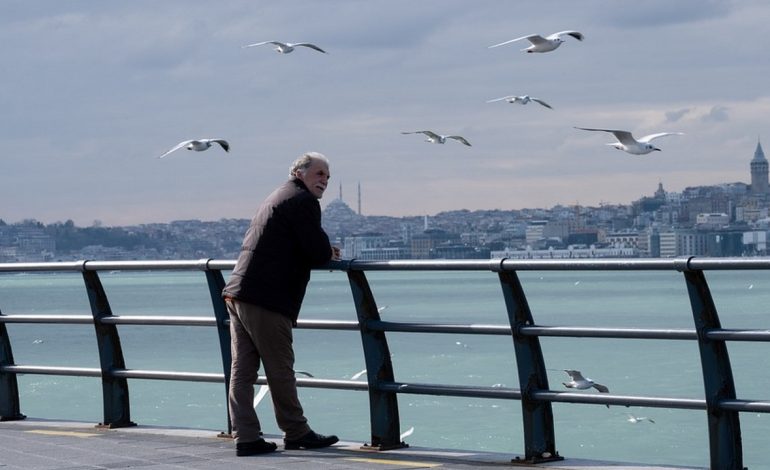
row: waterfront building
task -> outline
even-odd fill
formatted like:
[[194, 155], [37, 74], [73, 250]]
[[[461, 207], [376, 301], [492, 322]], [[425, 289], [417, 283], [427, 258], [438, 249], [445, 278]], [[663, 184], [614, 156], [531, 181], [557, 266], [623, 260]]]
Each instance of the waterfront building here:
[[411, 254], [414, 259], [429, 259], [433, 257], [433, 250], [440, 245], [445, 244], [457, 243], [459, 240], [459, 234], [452, 233], [439, 229], [428, 229], [420, 234], [413, 235], [410, 246], [411, 250]]
[[639, 241], [640, 237], [638, 232], [632, 231], [620, 232], [608, 233], [604, 238], [604, 242], [611, 246], [616, 247], [625, 248], [623, 247], [639, 248]]

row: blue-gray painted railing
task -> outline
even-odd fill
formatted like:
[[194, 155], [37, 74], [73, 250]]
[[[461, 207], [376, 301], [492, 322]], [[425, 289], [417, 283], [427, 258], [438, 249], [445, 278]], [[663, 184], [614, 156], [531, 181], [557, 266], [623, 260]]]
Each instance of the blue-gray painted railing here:
[[[370, 407], [371, 446], [379, 450], [406, 446], [401, 440], [397, 395], [403, 393], [521, 400], [523, 413], [524, 457], [513, 462], [534, 463], [562, 458], [556, 448], [552, 402], [579, 403], [703, 410], [707, 413], [711, 469], [744, 469], [739, 412], [770, 413], [770, 402], [737, 398], [726, 342], [731, 341], [770, 342], [770, 329], [723, 329], [703, 271], [713, 270], [770, 270], [770, 258], [688, 258], [672, 259], [531, 260], [334, 261], [324, 268], [347, 272], [358, 320], [299, 320], [298, 328], [360, 331], [367, 373], [367, 384], [350, 380], [298, 379], [299, 386], [349, 390], [368, 390]], [[143, 261], [127, 262], [85, 261], [66, 263], [0, 263], [0, 272], [82, 272], [92, 315], [40, 315], [0, 314], [0, 420], [24, 419], [20, 406], [17, 373], [102, 377], [104, 420], [99, 425], [111, 427], [131, 426], [128, 379], [158, 379], [224, 383], [226, 399], [230, 365], [229, 318], [220, 294], [225, 283], [222, 272], [233, 269], [233, 260], [203, 260], [191, 261]], [[669, 270], [683, 273], [692, 309], [694, 330], [544, 326], [536, 325], [517, 271], [606, 271]], [[704, 384], [704, 399], [692, 399], [574, 393], [550, 390], [539, 337], [626, 338], [698, 341]], [[474, 325], [382, 321], [365, 273], [369, 271], [490, 271], [498, 273], [508, 317], [508, 325]], [[520, 388], [408, 383], [396, 382], [386, 332], [454, 333], [510, 336], [513, 341]], [[114, 316], [97, 272], [114, 270], [199, 270], [205, 272], [215, 317]], [[224, 374], [128, 369], [125, 365], [117, 326], [126, 324], [216, 326]], [[99, 369], [26, 365], [15, 364], [6, 323], [47, 323], [94, 324], [101, 363]]]

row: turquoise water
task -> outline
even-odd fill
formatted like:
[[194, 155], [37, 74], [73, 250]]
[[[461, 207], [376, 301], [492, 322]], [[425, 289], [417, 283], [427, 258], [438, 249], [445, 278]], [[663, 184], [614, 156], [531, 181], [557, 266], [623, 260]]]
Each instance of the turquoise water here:
[[[670, 328], [693, 328], [684, 278], [677, 272], [548, 272], [519, 273], [536, 323], [546, 325]], [[612, 407], [556, 403], [554, 407], [557, 451], [564, 456], [650, 463], [707, 466], [709, 458], [705, 411]], [[578, 369], [617, 394], [702, 399], [703, 390], [697, 345], [690, 341], [541, 338], [551, 389], [563, 391], [564, 369]], [[367, 274], [384, 319], [394, 321], [432, 321], [448, 323], [506, 324], [507, 319], [500, 285], [494, 273], [452, 272], [373, 272]], [[523, 453], [520, 402], [513, 400], [474, 399], [401, 394], [399, 400], [402, 430], [415, 429], [406, 440], [410, 445]], [[512, 341], [506, 337], [442, 334], [388, 333], [397, 381], [407, 382], [518, 387]], [[122, 272], [100, 274], [115, 315], [213, 315], [204, 274], [199, 272]], [[221, 373], [218, 340], [213, 327], [153, 327], [124, 325], [119, 328], [127, 368]], [[130, 379], [132, 421], [148, 425], [169, 425], [226, 430], [225, 385]], [[82, 367], [99, 367], [93, 326], [8, 324], [16, 364]], [[0, 275], [0, 312], [7, 314], [89, 314], [88, 300], [79, 274]], [[19, 376], [22, 413], [32, 417], [102, 421], [100, 379], [34, 375]], [[730, 272], [706, 272], [724, 328], [770, 328], [770, 273], [758, 271]], [[360, 337], [356, 331], [315, 331], [299, 329], [295, 330], [296, 368], [311, 372], [317, 378], [346, 379], [364, 368]], [[321, 432], [363, 442], [369, 440], [368, 395], [364, 392], [300, 388], [300, 395], [312, 427]], [[300, 318], [353, 320], [357, 318], [345, 273], [314, 271]], [[765, 366], [767, 343], [728, 343], [739, 398], [767, 400], [770, 374]], [[745, 465], [751, 468], [770, 468], [762, 451], [770, 433], [770, 415], [741, 413]], [[261, 401], [258, 410], [265, 432], [279, 434], [269, 400]], [[627, 421], [627, 413], [654, 419], [633, 424]]]

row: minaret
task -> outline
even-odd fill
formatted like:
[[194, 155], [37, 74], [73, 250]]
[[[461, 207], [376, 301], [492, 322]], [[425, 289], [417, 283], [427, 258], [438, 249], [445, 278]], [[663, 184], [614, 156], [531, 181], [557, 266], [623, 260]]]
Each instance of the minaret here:
[[340, 183], [339, 188], [339, 200], [341, 201], [343, 200], [342, 183]]
[[361, 209], [361, 188], [360, 183], [359, 181], [357, 186], [358, 188], [358, 208], [357, 206], [358, 211], [358, 215], [360, 215], [362, 214]]
[[659, 182], [658, 189], [655, 191], [654, 196], [656, 199], [660, 199], [665, 200], [666, 193], [664, 189], [663, 188], [662, 182]]
[[757, 146], [752, 160], [750, 164], [751, 178], [751, 194], [756, 196], [768, 194], [769, 185], [768, 182], [768, 161], [765, 157], [761, 144], [758, 139]]

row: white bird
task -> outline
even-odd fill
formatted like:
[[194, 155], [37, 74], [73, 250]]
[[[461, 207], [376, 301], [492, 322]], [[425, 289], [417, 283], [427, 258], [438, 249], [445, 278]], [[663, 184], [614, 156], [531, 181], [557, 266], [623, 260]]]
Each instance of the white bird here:
[[517, 96], [513, 95], [509, 95], [487, 101], [487, 103], [495, 102], [504, 100], [512, 104], [516, 104], [525, 105], [531, 102], [536, 102], [547, 108], [554, 109], [549, 104], [542, 100], [538, 98], [531, 97], [528, 95], [521, 95]]
[[652, 419], [647, 417], [639, 417], [629, 414], [627, 414], [628, 417], [627, 421], [635, 424], [645, 420], [651, 422], [649, 423], [654, 423], [656, 422]]
[[448, 138], [456, 140], [462, 143], [467, 146], [472, 146], [464, 137], [457, 135], [440, 135], [428, 130], [423, 131], [403, 132], [401, 134], [414, 134], [421, 133], [427, 136], [427, 142], [438, 144], [444, 144]]
[[635, 139], [629, 131], [622, 130], [602, 129], [575, 127], [577, 129], [589, 131], [599, 131], [612, 133], [618, 140], [618, 142], [605, 144], [634, 155], [642, 155], [650, 153], [653, 151], [660, 151], [662, 150], [652, 145], [650, 142], [658, 138], [671, 135], [684, 135], [680, 132], [664, 132], [647, 135], [639, 139]]
[[563, 36], [570, 36], [580, 41], [584, 40], [584, 35], [577, 31], [562, 31], [550, 35], [544, 38], [540, 35], [535, 34], [521, 37], [490, 46], [488, 48], [492, 48], [504, 45], [521, 40], [526, 39], [532, 44], [529, 47], [521, 50], [530, 53], [541, 53], [553, 51], [559, 47], [564, 41]]
[[198, 139], [196, 140], [189, 140], [181, 142], [160, 156], [159, 158], [163, 158], [169, 154], [179, 149], [184, 147], [189, 150], [198, 151], [204, 151], [211, 147], [213, 143], [217, 143], [227, 152], [229, 152], [229, 143], [223, 139]]
[[[261, 385], [257, 393], [254, 398], [253, 402], [253, 406], [255, 409], [258, 405], [264, 398], [270, 390], [268, 385]], [[313, 378], [313, 375], [308, 372], [300, 370], [296, 370], [295, 374], [302, 375]]]
[[363, 369], [352, 376], [350, 380], [356, 380], [360, 378], [362, 376], [367, 373], [367, 369]]
[[407, 437], [411, 435], [414, 431], [414, 427], [410, 427], [409, 429], [402, 433], [401, 432], [400, 439], [402, 440]]
[[603, 393], [609, 393], [609, 389], [605, 386], [601, 384], [595, 383], [592, 379], [584, 377], [579, 370], [564, 370], [569, 376], [571, 380], [562, 384], [568, 388], [587, 389], [592, 387]]
[[326, 54], [326, 51], [315, 45], [311, 43], [304, 42], [296, 43], [285, 43], [277, 41], [264, 41], [259, 43], [249, 44], [241, 47], [244, 48], [259, 46], [267, 44], [272, 44], [276, 46], [274, 49], [277, 52], [281, 54], [287, 54], [294, 51], [295, 47], [307, 47]]

